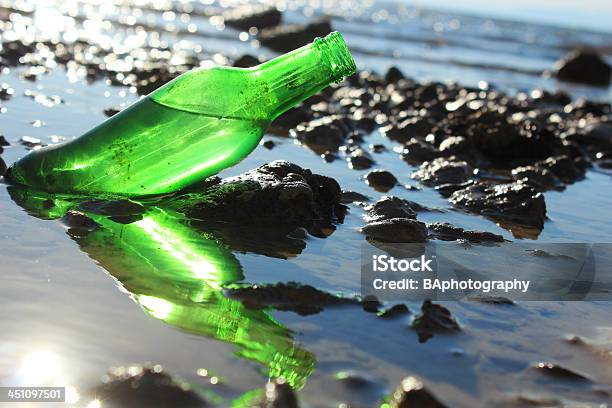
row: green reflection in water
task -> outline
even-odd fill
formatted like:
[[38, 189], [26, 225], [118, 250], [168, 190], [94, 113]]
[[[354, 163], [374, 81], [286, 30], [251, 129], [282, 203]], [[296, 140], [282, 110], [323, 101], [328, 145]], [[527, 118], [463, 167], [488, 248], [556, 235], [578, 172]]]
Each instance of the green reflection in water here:
[[[96, 229], [87, 233], [71, 235], [81, 248], [121, 284], [146, 313], [182, 331], [220, 340], [237, 346], [237, 356], [265, 364], [270, 378], [283, 377], [295, 388], [300, 389], [314, 370], [315, 356], [298, 346], [292, 336], [291, 331], [273, 319], [266, 311], [247, 309], [241, 302], [225, 297], [222, 286], [244, 279], [241, 266], [230, 250], [219, 244], [211, 235], [193, 228], [183, 215], [150, 205], [140, 220], [126, 224], [115, 221], [107, 216], [90, 213], [85, 213], [99, 225]], [[31, 214], [45, 219], [62, 217], [69, 209], [76, 207], [81, 200], [66, 196], [60, 196], [9, 188], [11, 197]]]

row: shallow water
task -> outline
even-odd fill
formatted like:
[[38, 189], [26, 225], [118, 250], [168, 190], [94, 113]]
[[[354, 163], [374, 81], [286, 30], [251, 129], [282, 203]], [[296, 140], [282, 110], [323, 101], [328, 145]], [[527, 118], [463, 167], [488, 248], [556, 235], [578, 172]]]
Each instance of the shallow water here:
[[[405, 321], [384, 321], [355, 308], [335, 308], [305, 318], [289, 312], [271, 312], [272, 318], [292, 332], [288, 339], [316, 358], [316, 366], [299, 396], [310, 407], [328, 407], [352, 400], [370, 406], [394, 388], [401, 378], [410, 374], [421, 376], [439, 398], [454, 407], [507, 406], [519, 395], [595, 404], [607, 402], [612, 388], [609, 351], [612, 346], [609, 302], [520, 302], [513, 307], [462, 301], [445, 303], [465, 330], [460, 335], [438, 336], [421, 345]], [[109, 366], [148, 362], [159, 363], [181, 378], [224, 399], [225, 404], [250, 390], [261, 388], [270, 373], [263, 362], [235, 356], [242, 345], [191, 329], [186, 331], [164, 317], [164, 302], [138, 302], [138, 292], [127, 292], [115, 270], [68, 236], [61, 223], [33, 218], [11, 200], [5, 186], [0, 187], [0, 385], [67, 384], [81, 390], [96, 383]], [[471, 86], [484, 80], [513, 93], [538, 87], [568, 90], [574, 96], [612, 101], [612, 91], [564, 85], [535, 73], [550, 68], [570, 43], [585, 42], [599, 48], [612, 44], [610, 35], [442, 14], [387, 4], [363, 8], [362, 7], [333, 8], [333, 25], [344, 34], [360, 68], [383, 72], [393, 64], [415, 79], [454, 81]], [[103, 109], [133, 102], [137, 97], [126, 88], [109, 86], [100, 80], [91, 84], [56, 67], [33, 83], [20, 79], [25, 67], [2, 73], [0, 80], [15, 88], [15, 96], [3, 105], [1, 131], [12, 144], [1, 156], [9, 164], [27, 152], [17, 141], [23, 136], [32, 136], [51, 144], [53, 135], [69, 137], [83, 133], [104, 119]], [[344, 224], [326, 239], [309, 237], [302, 252], [286, 260], [245, 252], [229, 254], [239, 261], [245, 282], [301, 281], [332, 292], [359, 293], [362, 214], [360, 206], [352, 205]], [[537, 242], [612, 242], [612, 224], [608, 210], [612, 197], [609, 174], [590, 171], [585, 179], [560, 192], [545, 193], [549, 219]], [[351, 170], [342, 159], [329, 164], [290, 139], [267, 136], [277, 144], [272, 151], [259, 147], [246, 160], [220, 175], [234, 175], [273, 160], [284, 159], [336, 178], [344, 189], [362, 192], [374, 200], [382, 195], [365, 184], [363, 171]], [[163, 31], [160, 38], [187, 48], [200, 45], [210, 56], [218, 52], [233, 56], [247, 52], [274, 55], [270, 50], [252, 48], [251, 41], [240, 41], [238, 31], [213, 27], [207, 18], [165, 21], [162, 13], [143, 6], [142, 20], [155, 24], [196, 25], [198, 31], [189, 35]], [[419, 214], [422, 221], [446, 221], [462, 227], [490, 231], [515, 240], [508, 232], [487, 219], [450, 210], [448, 202], [431, 189], [416, 191], [399, 186], [387, 193], [449, 211]], [[374, 155], [379, 167], [390, 171], [404, 184], [417, 185], [409, 176], [413, 169], [391, 151], [395, 144], [374, 131], [367, 142], [386, 144], [388, 152]], [[537, 361], [551, 361], [586, 375], [594, 382], [585, 385], [542, 377], [528, 368]], [[333, 374], [339, 370], [356, 370], [371, 379], [373, 384], [357, 391], [334, 383]], [[290, 2], [285, 21], [303, 21], [303, 12], [317, 14], [320, 10]], [[128, 29], [117, 27], [107, 30], [117, 35], [113, 42], [138, 44], [138, 37]], [[575, 333], [604, 351], [598, 353], [566, 343], [565, 339]], [[59, 96], [65, 102], [57, 104], [23, 95], [28, 90]], [[210, 378], [196, 375], [202, 367], [222, 380], [213, 385]], [[100, 14], [116, 21], [116, 10], [107, 5]], [[33, 3], [19, 2], [13, 6], [26, 10]], [[414, 314], [421, 304], [408, 302]], [[45, 123], [40, 128], [31, 125], [36, 119]], [[136, 272], [122, 266], [127, 277]]]

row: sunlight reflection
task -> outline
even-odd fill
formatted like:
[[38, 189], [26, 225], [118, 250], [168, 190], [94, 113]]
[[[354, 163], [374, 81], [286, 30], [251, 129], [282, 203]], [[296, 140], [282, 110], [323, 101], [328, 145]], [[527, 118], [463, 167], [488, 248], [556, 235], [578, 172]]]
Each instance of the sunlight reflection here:
[[80, 398], [78, 391], [74, 386], [66, 383], [65, 377], [60, 358], [54, 353], [47, 350], [37, 350], [26, 355], [19, 367], [17, 377], [19, 385], [38, 387], [44, 386], [53, 387], [65, 387], [65, 402], [68, 404], [74, 404], [78, 402]]

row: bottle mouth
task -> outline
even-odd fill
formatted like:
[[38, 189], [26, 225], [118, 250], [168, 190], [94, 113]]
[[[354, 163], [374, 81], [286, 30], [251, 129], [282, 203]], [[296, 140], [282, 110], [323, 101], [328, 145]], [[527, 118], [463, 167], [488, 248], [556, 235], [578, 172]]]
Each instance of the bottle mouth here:
[[337, 83], [341, 81], [346, 77], [356, 73], [356, 67], [355, 62], [342, 36], [339, 32], [335, 31], [323, 38], [317, 38], [314, 40], [314, 44], [320, 52], [324, 62], [329, 68], [332, 74], [333, 81]]

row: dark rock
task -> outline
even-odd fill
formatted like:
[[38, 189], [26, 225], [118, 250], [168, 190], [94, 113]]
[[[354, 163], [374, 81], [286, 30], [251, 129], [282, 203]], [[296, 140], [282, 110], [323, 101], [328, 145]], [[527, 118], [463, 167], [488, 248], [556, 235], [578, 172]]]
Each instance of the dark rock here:
[[486, 216], [508, 226], [515, 224], [536, 228], [539, 232], [543, 228], [546, 217], [546, 207], [543, 195], [527, 185], [519, 182], [505, 184], [493, 184], [481, 183], [456, 191], [450, 196], [449, 201], [457, 207]]
[[272, 122], [268, 130], [269, 133], [281, 136], [289, 135], [289, 131], [302, 123], [312, 120], [312, 112], [307, 108], [302, 105], [291, 109], [281, 115]]
[[449, 310], [438, 304], [433, 304], [429, 299], [423, 302], [421, 309], [422, 313], [414, 318], [411, 327], [417, 332], [420, 342], [425, 342], [436, 333], [445, 332], [456, 332], [461, 330], [460, 326], [452, 316]]
[[269, 150], [273, 149], [275, 146], [275, 145], [274, 141], [268, 139], [262, 142], [262, 146]]
[[5, 163], [1, 157], [0, 158], [0, 177], [2, 177], [6, 171], [7, 169], [7, 167]]
[[361, 302], [363, 310], [368, 313], [378, 313], [379, 309], [382, 305], [375, 296], [371, 295], [367, 295], [369, 296], [364, 297]]
[[468, 297], [469, 300], [487, 304], [498, 305], [515, 305], [515, 302], [507, 298], [499, 296], [477, 295], [479, 296], [472, 296]]
[[10, 144], [3, 135], [0, 135], [0, 147], [3, 147], [10, 146]]
[[15, 90], [6, 83], [2, 83], [1, 85], [0, 83], [0, 100], [1, 100], [5, 101], [10, 99], [14, 94]]
[[299, 125], [290, 131], [290, 135], [294, 137], [318, 154], [321, 154], [327, 151], [331, 151], [335, 152], [344, 142], [345, 138], [349, 133], [349, 129], [344, 120], [336, 116], [327, 116]]
[[408, 307], [404, 304], [397, 304], [389, 308], [382, 311], [378, 312], [378, 317], [383, 318], [392, 318], [403, 317], [409, 315], [410, 311]]
[[464, 189], [477, 183], [475, 180], [469, 180], [463, 183], [457, 184], [449, 183], [435, 186], [435, 190], [439, 192], [443, 197], [449, 197], [453, 193], [458, 190]]
[[556, 379], [562, 379], [580, 381], [589, 381], [589, 379], [585, 376], [563, 367], [549, 362], [540, 362], [533, 367], [538, 371], [543, 374]]
[[259, 29], [276, 26], [281, 23], [282, 13], [275, 7], [267, 7], [263, 5], [255, 4], [248, 4], [224, 12], [223, 15], [225, 25], [243, 30], [247, 30], [252, 27], [255, 27]]
[[408, 163], [414, 165], [424, 163], [422, 162], [433, 160], [442, 154], [431, 144], [415, 138], [410, 138], [404, 145], [401, 155], [402, 159]]
[[537, 163], [534, 165], [550, 170], [557, 178], [566, 183], [572, 183], [582, 178], [585, 172], [585, 168], [578, 163], [567, 156], [563, 155], [561, 156], [551, 157], [543, 161]]
[[40, 139], [29, 136], [23, 136], [20, 140], [20, 144], [30, 149], [44, 146], [44, 145]]
[[360, 202], [367, 202], [371, 199], [369, 197], [363, 194], [357, 192], [351, 191], [343, 191], [342, 194], [340, 202], [344, 204]]
[[108, 109], [104, 109], [104, 113], [107, 117], [111, 117], [120, 112], [120, 109], [114, 108], [106, 108]]
[[395, 176], [391, 173], [385, 170], [371, 170], [366, 176], [366, 180], [368, 185], [372, 187], [377, 191], [382, 192], [387, 192], [397, 185], [398, 181]]
[[440, 143], [439, 148], [440, 152], [444, 153], [444, 155], [454, 155], [459, 154], [464, 151], [468, 148], [468, 144], [467, 139], [461, 136], [450, 136], [445, 139]]
[[579, 83], [596, 86], [609, 86], [612, 74], [612, 67], [603, 60], [601, 56], [594, 51], [588, 50], [574, 50], [565, 56], [555, 64], [556, 77], [563, 81]]
[[299, 408], [298, 398], [292, 388], [286, 382], [284, 378], [280, 378], [268, 383], [265, 388], [264, 401], [260, 404], [253, 407], [254, 408]]
[[439, 239], [445, 241], [466, 240], [472, 243], [480, 243], [503, 242], [505, 241], [502, 236], [488, 232], [468, 230], [454, 226], [448, 223], [433, 223], [427, 225], [429, 232], [429, 238]]
[[0, 66], [3, 64], [10, 66], [15, 66], [19, 64], [19, 59], [29, 53], [34, 52], [35, 48], [34, 44], [30, 43], [25, 43], [21, 41], [17, 40], [7, 41], [2, 43], [2, 51], [0, 55], [1, 59], [0, 62]]
[[258, 39], [262, 45], [270, 48], [276, 51], [283, 52], [288, 52], [311, 42], [317, 37], [323, 37], [333, 31], [329, 20], [321, 20], [305, 25], [283, 25], [271, 28], [266, 28], [262, 30], [258, 36]]
[[98, 224], [89, 217], [82, 213], [78, 211], [70, 210], [61, 218], [61, 222], [68, 228], [68, 235], [75, 237], [80, 237], [84, 236], [98, 228]]
[[446, 406], [442, 403], [424, 386], [423, 382], [415, 377], [408, 377], [403, 379], [400, 384], [392, 395], [390, 402], [390, 406], [393, 408], [446, 408]]
[[333, 152], [329, 151], [327, 151], [322, 154], [321, 153], [321, 157], [325, 162], [330, 163], [336, 160], [337, 159], [337, 155]]
[[425, 118], [419, 117], [413, 117], [403, 121], [398, 124], [389, 125], [381, 128], [381, 132], [385, 134], [389, 139], [400, 142], [405, 143], [415, 137], [418, 138], [424, 138], [432, 131], [433, 125], [430, 121]]
[[560, 186], [560, 182], [553, 172], [541, 166], [521, 166], [512, 170], [512, 175], [515, 180], [531, 186], [537, 191], [544, 191], [561, 187]]
[[347, 158], [347, 160], [349, 167], [355, 170], [364, 170], [372, 167], [376, 163], [370, 156], [367, 152], [362, 149], [358, 148], [358, 149], [353, 150]]
[[404, 74], [402, 73], [400, 69], [394, 66], [393, 66], [391, 67], [390, 67], [386, 74], [384, 79], [386, 83], [394, 83], [399, 81], [400, 80], [405, 78]]
[[164, 372], [160, 365], [151, 367], [123, 367], [112, 369], [104, 378], [103, 383], [89, 390], [86, 394], [91, 397], [104, 402], [104, 404], [110, 406], [138, 408], [174, 407], [178, 408], [195, 407], [204, 407], [208, 405], [205, 401], [194, 392], [189, 389], [187, 384], [178, 381]]
[[248, 68], [253, 67], [258, 65], [262, 62], [256, 57], [249, 54], [244, 54], [246, 55], [243, 55], [235, 61], [234, 60], [233, 67]]
[[205, 188], [201, 191], [195, 191], [169, 198], [164, 201], [165, 205], [193, 218], [215, 222], [230, 222], [245, 225], [276, 226], [291, 225], [308, 227], [313, 221], [329, 223], [339, 221], [338, 206], [340, 202], [341, 190], [335, 179], [311, 173], [311, 171], [285, 161], [274, 161], [240, 175], [224, 179], [218, 183]]
[[303, 285], [293, 282], [281, 283], [261, 285], [236, 285], [230, 286], [225, 290], [229, 297], [239, 300], [248, 308], [253, 309], [263, 309], [271, 307], [277, 310], [288, 311], [292, 311], [302, 315], [309, 315], [318, 313], [327, 307], [351, 304], [359, 304], [356, 299], [337, 296], [317, 289], [308, 285]]
[[365, 218], [367, 222], [386, 220], [394, 218], [403, 218], [416, 219], [416, 212], [420, 210], [421, 206], [415, 203], [395, 197], [384, 196], [375, 203], [365, 208]]
[[530, 396], [519, 395], [514, 399], [516, 403], [519, 407], [558, 407], [563, 406], [563, 403], [559, 400], [555, 398], [551, 398], [541, 397], [541, 398]]
[[370, 150], [371, 150], [376, 153], [381, 153], [386, 151], [387, 150], [384, 144], [370, 144], [369, 146]]
[[355, 371], [341, 371], [334, 374], [335, 379], [343, 386], [347, 388], [355, 391], [374, 386], [374, 383], [368, 378], [365, 375]]
[[403, 218], [394, 218], [371, 222], [361, 228], [361, 232], [365, 234], [369, 240], [391, 243], [422, 243], [427, 241], [427, 229], [424, 223], [413, 219]]
[[436, 186], [448, 184], [455, 185], [464, 183], [473, 178], [473, 170], [470, 165], [463, 161], [454, 161], [444, 158], [437, 158], [437, 159], [423, 163], [418, 170], [412, 173], [412, 178], [420, 181], [424, 184], [430, 186]]
[[80, 203], [78, 207], [80, 211], [102, 215], [116, 217], [140, 216], [146, 212], [145, 208], [142, 204], [126, 199], [120, 199], [116, 200], [91, 200]]

